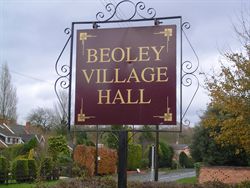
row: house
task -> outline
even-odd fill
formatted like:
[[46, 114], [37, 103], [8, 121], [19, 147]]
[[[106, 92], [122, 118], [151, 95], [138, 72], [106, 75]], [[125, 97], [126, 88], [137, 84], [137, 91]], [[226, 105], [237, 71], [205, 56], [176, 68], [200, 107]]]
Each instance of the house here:
[[34, 134], [29, 132], [27, 127], [25, 126], [20, 125], [16, 124], [12, 124], [8, 125], [4, 123], [0, 124], [0, 148], [5, 148], [10, 146], [14, 144], [18, 144], [30, 142], [29, 141], [34, 138], [38, 141], [39, 144], [44, 145], [45, 140], [43, 136], [38, 134]]
[[175, 143], [177, 144], [172, 144], [171, 147], [172, 147], [174, 151], [174, 155], [173, 159], [178, 161], [179, 160], [179, 156], [181, 152], [183, 152], [188, 156], [190, 157], [190, 149], [188, 145], [186, 144], [181, 144]]
[[7, 125], [3, 123], [4, 124], [0, 124], [0, 148], [5, 148], [9, 146], [9, 145], [18, 144], [22, 143], [22, 138], [13, 132], [14, 131], [10, 129]]

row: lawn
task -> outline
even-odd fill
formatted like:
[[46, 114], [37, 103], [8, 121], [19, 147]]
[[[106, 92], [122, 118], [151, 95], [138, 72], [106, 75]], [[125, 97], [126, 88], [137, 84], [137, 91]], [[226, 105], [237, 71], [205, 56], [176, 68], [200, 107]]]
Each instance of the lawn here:
[[189, 177], [191, 178], [186, 178], [180, 179], [176, 181], [177, 183], [186, 184], [193, 184], [197, 183], [197, 178], [195, 177]]
[[46, 182], [32, 183], [28, 183], [12, 184], [4, 185], [0, 185], [0, 188], [33, 188], [38, 184], [49, 186], [54, 185], [59, 182], [57, 181], [49, 181], [51, 182]]

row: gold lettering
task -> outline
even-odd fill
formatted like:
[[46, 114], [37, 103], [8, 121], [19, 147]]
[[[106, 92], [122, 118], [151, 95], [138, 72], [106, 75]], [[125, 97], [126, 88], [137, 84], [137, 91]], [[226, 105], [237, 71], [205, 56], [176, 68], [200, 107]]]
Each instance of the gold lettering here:
[[87, 49], [87, 63], [93, 63], [97, 62], [98, 58], [97, 57], [97, 50], [95, 49]]
[[84, 69], [82, 71], [85, 78], [88, 84], [89, 84], [95, 70], [93, 69], [91, 69], [91, 72], [89, 76], [86, 71], [88, 70]]
[[[119, 47], [115, 48], [114, 48], [111, 53], [111, 57], [114, 62], [119, 62], [123, 61], [125, 57], [125, 53], [123, 49]], [[116, 56], [118, 51], [122, 52], [121, 53], [121, 55], [120, 59], [116, 59], [117, 57]]]
[[96, 83], [101, 83], [100, 77], [101, 73], [101, 70], [103, 69], [96, 69], [97, 73], [96, 75], [97, 75]]
[[160, 54], [163, 49], [165, 46], [161, 46], [159, 50], [157, 50], [156, 46], [153, 46], [151, 47], [155, 53], [156, 57], [155, 58], [156, 61], [162, 60], [160, 58]]
[[137, 61], [149, 61], [150, 59], [148, 52], [149, 48], [150, 47], [139, 47], [139, 60]]
[[[110, 55], [109, 57], [110, 48], [100, 48], [100, 62], [102, 63], [106, 62], [110, 62]], [[106, 59], [103, 58], [106, 57]]]
[[129, 62], [137, 61], [138, 57], [137, 57], [133, 59], [131, 59], [131, 53], [130, 55], [131, 49], [131, 47], [127, 47], [126, 50], [127, 48], [127, 57], [126, 61]]
[[115, 68], [115, 79], [114, 83], [125, 83], [126, 81], [126, 79], [122, 80], [119, 80], [119, 71], [120, 69], [119, 68]]
[[130, 79], [135, 79], [135, 82], [139, 83], [140, 81], [136, 72], [134, 68], [133, 68], [131, 72], [127, 81], [129, 84], [131, 82]]
[[157, 78], [156, 82], [167, 82], [168, 80], [167, 71], [167, 67], [157, 67]]
[[119, 100], [120, 102], [120, 104], [125, 104], [125, 102], [119, 89], [118, 90], [116, 94], [112, 103], [112, 104], [116, 104], [116, 101]]
[[98, 92], [98, 103], [96, 104], [103, 104], [105, 103], [103, 103], [102, 99], [106, 99], [106, 103], [104, 104], [109, 104], [110, 104], [110, 94], [111, 90], [105, 90], [104, 92], [106, 92], [106, 95], [103, 94], [103, 92], [103, 90], [97, 90]]
[[147, 100], [149, 101], [144, 101], [144, 89], [139, 89], [140, 95], [140, 99], [139, 104], [150, 104], [151, 103], [151, 99]]
[[132, 96], [131, 95], [132, 89], [127, 89], [127, 104], [138, 104], [138, 98], [137, 100], [133, 102], [134, 101], [131, 101]]
[[114, 81], [114, 79], [108, 81], [107, 78], [107, 69], [103, 69], [103, 83], [113, 83]]
[[[147, 82], [153, 82], [155, 79], [154, 68], [148, 67], [146, 68], [144, 68], [141, 73], [141, 75], [142, 81]], [[154, 73], [148, 74], [150, 75], [150, 79], [148, 81], [145, 77], [145, 72], [148, 70], [152, 70], [150, 71]]]

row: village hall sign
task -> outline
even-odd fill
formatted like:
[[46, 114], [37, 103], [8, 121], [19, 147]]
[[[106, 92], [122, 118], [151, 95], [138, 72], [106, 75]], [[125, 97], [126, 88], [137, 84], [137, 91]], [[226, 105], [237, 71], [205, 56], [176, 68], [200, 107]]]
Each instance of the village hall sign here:
[[115, 124], [124, 125], [129, 124], [144, 125], [148, 124], [153, 125], [176, 125], [176, 25], [167, 25], [163, 26], [141, 27], [125, 28], [77, 30], [76, 71], [75, 106], [75, 124], [80, 125], [98, 125]]

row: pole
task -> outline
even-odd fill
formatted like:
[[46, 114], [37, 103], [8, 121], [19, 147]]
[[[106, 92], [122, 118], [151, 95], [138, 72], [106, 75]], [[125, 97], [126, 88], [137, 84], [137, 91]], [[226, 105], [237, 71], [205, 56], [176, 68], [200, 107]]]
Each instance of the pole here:
[[119, 140], [118, 159], [118, 188], [127, 188], [127, 155], [128, 143], [127, 145], [128, 137], [128, 132], [125, 130], [123, 130], [119, 132]]
[[98, 176], [98, 154], [99, 156], [98, 152], [99, 154], [98, 149], [99, 135], [98, 129], [98, 125], [96, 125], [96, 131], [97, 129], [96, 134], [96, 150], [95, 165], [95, 175]]
[[155, 175], [154, 180], [157, 181], [158, 181], [158, 158], [159, 160], [158, 156], [159, 144], [159, 125], [156, 125], [156, 140], [155, 155]]
[[153, 144], [151, 147], [151, 176], [150, 181], [154, 181], [155, 171], [155, 147]]

